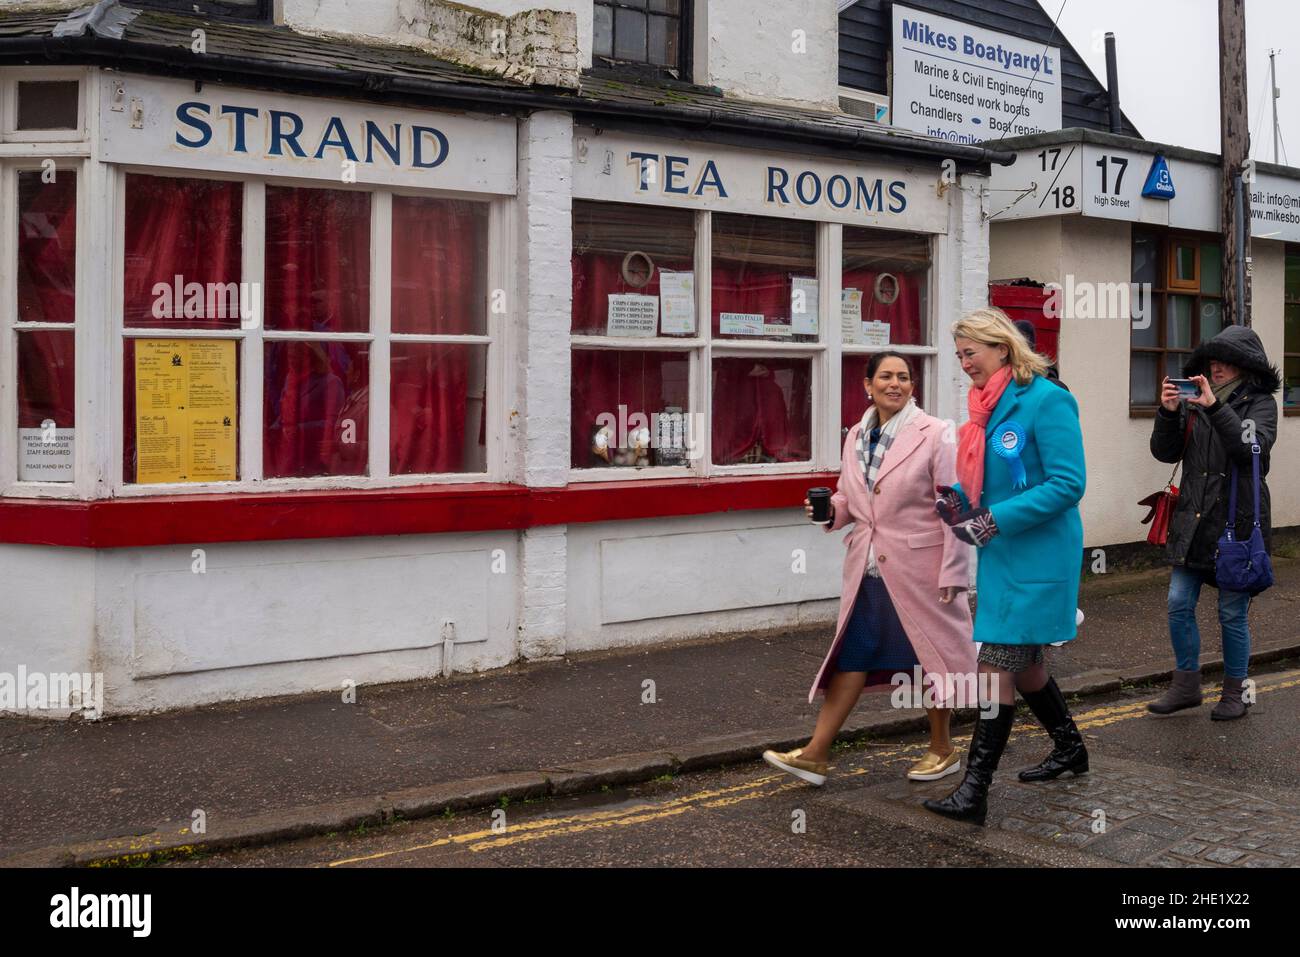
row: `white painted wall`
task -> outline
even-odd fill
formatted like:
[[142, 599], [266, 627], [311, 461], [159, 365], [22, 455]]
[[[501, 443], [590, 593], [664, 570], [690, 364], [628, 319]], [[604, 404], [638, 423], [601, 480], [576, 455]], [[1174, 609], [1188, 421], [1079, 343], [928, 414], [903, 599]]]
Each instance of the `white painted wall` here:
[[784, 0], [780, 3], [757, 3], [752, 0], [711, 0], [696, 7], [695, 83], [720, 87], [727, 95], [745, 99], [779, 102], [828, 110], [838, 109], [838, 14], [836, 5], [828, 0]]

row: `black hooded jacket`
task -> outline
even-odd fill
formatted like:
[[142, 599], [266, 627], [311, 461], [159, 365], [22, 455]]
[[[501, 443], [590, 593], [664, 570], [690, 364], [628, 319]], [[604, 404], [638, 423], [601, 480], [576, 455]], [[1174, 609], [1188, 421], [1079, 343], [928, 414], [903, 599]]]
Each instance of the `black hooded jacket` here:
[[[1271, 552], [1271, 514], [1269, 492], [1264, 477], [1269, 470], [1270, 451], [1277, 435], [1278, 407], [1274, 394], [1282, 387], [1278, 367], [1269, 363], [1258, 335], [1248, 327], [1232, 325], [1197, 348], [1182, 371], [1185, 377], [1210, 374], [1210, 359], [1237, 366], [1243, 379], [1229, 397], [1207, 408], [1182, 402], [1177, 413], [1159, 408], [1149, 444], [1155, 459], [1171, 464], [1183, 461], [1178, 504], [1170, 521], [1166, 557], [1170, 563], [1213, 574], [1217, 542], [1226, 528], [1232, 462], [1238, 466], [1237, 536], [1241, 539], [1249, 538], [1253, 521], [1252, 457], [1249, 426], [1253, 424], [1253, 438], [1260, 448], [1260, 519], [1266, 546]], [[1193, 424], [1183, 451], [1189, 415]]]

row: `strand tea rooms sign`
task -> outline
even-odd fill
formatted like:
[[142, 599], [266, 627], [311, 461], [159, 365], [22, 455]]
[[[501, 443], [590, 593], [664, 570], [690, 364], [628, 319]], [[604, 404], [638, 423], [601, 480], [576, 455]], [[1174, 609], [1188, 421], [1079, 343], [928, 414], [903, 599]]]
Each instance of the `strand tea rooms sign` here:
[[101, 156], [107, 162], [271, 176], [304, 177], [346, 183], [421, 187], [511, 195], [515, 192], [515, 124], [509, 119], [386, 108], [362, 103], [275, 94], [210, 85], [197, 94], [192, 83], [124, 75], [105, 84], [100, 106]]
[[574, 128], [574, 196], [579, 199], [672, 206], [706, 210], [941, 233], [947, 230], [947, 201], [938, 195], [939, 169], [849, 163], [712, 145], [653, 140], [619, 133]]
[[891, 117], [896, 126], [955, 142], [969, 143], [1061, 129], [1062, 119], [1060, 72], [1062, 59], [1060, 49], [895, 4], [893, 8], [893, 61]]

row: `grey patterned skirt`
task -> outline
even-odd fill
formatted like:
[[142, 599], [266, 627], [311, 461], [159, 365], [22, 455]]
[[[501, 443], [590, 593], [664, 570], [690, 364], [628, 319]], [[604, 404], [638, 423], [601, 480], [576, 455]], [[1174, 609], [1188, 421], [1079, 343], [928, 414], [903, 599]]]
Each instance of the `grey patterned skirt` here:
[[1047, 646], [1042, 644], [998, 644], [983, 641], [978, 654], [978, 661], [1006, 671], [1015, 673], [1023, 671], [1035, 664], [1041, 663], [1044, 659], [1044, 651]]

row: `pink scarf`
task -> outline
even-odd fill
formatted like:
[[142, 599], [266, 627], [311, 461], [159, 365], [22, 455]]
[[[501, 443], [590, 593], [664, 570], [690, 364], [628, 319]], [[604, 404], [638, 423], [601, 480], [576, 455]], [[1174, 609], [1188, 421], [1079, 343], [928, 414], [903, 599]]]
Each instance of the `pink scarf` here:
[[985, 431], [990, 418], [1012, 377], [1011, 365], [1006, 365], [988, 379], [982, 388], [971, 388], [968, 392], [968, 404], [969, 420], [960, 428], [956, 465], [957, 476], [962, 490], [973, 508], [979, 507], [983, 484], [986, 441]]

